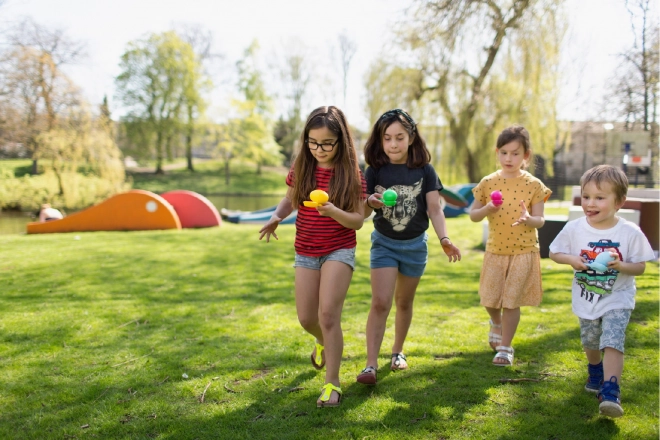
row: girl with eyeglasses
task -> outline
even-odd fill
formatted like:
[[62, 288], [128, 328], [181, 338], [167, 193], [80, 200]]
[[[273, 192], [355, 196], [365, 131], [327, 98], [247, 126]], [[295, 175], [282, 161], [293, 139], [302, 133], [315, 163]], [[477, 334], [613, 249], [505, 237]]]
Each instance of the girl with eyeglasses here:
[[[394, 299], [396, 306], [395, 335], [391, 353], [390, 365], [391, 371], [408, 369], [407, 359], [403, 352], [403, 345], [411, 323], [415, 292], [426, 266], [428, 256], [427, 235], [430, 220], [442, 247], [450, 262], [460, 261], [460, 250], [454, 246], [448, 236], [444, 214], [441, 207], [439, 190], [443, 188], [439, 178], [430, 162], [430, 154], [412, 118], [404, 110], [396, 109], [384, 113], [375, 124], [364, 148], [365, 160], [369, 166], [365, 172], [368, 197], [365, 203], [365, 217], [375, 211], [371, 253], [371, 274], [372, 300], [366, 328], [367, 348], [366, 368], [357, 376], [357, 381], [364, 384], [375, 385], [377, 380], [378, 358], [384, 335], [387, 319]], [[387, 206], [383, 200], [383, 193], [387, 190], [394, 190], [397, 195], [395, 205]]]
[[[265, 236], [268, 243], [271, 235], [277, 240], [276, 229], [281, 221], [297, 209], [295, 248], [295, 294], [298, 319], [303, 328], [317, 339], [311, 355], [311, 364], [317, 369], [326, 368], [325, 384], [317, 401], [317, 407], [331, 407], [340, 405], [342, 393], [339, 380], [339, 372], [343, 346], [343, 335], [341, 325], [341, 313], [355, 265], [356, 231], [362, 227], [364, 220], [364, 201], [366, 197], [366, 182], [358, 166], [358, 158], [347, 121], [342, 111], [334, 106], [319, 107], [309, 115], [300, 138], [301, 148], [285, 181], [289, 187], [286, 196], [282, 199], [271, 218], [260, 231], [260, 240]], [[303, 203], [314, 189], [328, 192], [329, 201], [316, 207], [306, 207]]]

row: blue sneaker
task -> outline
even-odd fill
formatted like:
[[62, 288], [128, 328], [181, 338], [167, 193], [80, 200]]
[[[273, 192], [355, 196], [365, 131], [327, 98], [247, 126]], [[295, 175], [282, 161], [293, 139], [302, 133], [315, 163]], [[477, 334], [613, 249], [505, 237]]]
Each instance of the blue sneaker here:
[[598, 393], [600, 390], [604, 380], [604, 374], [602, 360], [599, 364], [595, 365], [588, 363], [588, 378], [585, 387], [586, 391], [594, 393]]
[[599, 411], [601, 415], [614, 418], [622, 416], [624, 412], [620, 402], [620, 389], [615, 376], [611, 376], [610, 380], [604, 382], [598, 394], [599, 403]]

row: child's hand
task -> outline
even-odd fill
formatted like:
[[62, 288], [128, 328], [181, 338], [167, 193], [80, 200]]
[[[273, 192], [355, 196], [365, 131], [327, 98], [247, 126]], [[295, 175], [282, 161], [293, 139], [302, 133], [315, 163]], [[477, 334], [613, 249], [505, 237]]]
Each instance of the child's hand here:
[[461, 254], [459, 249], [451, 243], [448, 239], [444, 244], [443, 241], [440, 242], [444, 252], [448, 257], [450, 262], [455, 262], [461, 260]]
[[512, 224], [512, 226], [518, 226], [516, 225], [526, 224], [529, 218], [531, 217], [527, 209], [523, 200], [521, 200], [520, 203], [521, 209], [521, 213], [520, 217], [517, 221]]
[[486, 211], [489, 214], [493, 214], [497, 212], [501, 209], [502, 205], [496, 205], [491, 201], [490, 201], [485, 205]]
[[368, 206], [369, 204], [372, 209], [379, 209], [386, 205], [382, 202], [382, 194], [376, 193], [374, 193], [369, 196], [367, 200]]
[[269, 242], [271, 234], [278, 241], [278, 237], [275, 231], [279, 224], [283, 219], [274, 215], [273, 215], [263, 227], [259, 230], [260, 235], [259, 240], [266, 236], [266, 241]]
[[320, 205], [316, 208], [318, 212], [321, 216], [331, 216], [332, 212], [338, 208], [330, 202], [327, 202], [321, 205]]
[[580, 256], [575, 256], [570, 260], [569, 264], [573, 267], [574, 270], [581, 271], [589, 269], [587, 265], [586, 266], [587, 262], [585, 258]]
[[620, 259], [619, 255], [617, 252], [610, 249], [606, 249], [605, 251], [609, 252], [610, 256], [614, 258], [614, 260], [607, 263], [607, 265], [608, 269], [612, 269], [621, 272], [621, 268], [622, 262]]

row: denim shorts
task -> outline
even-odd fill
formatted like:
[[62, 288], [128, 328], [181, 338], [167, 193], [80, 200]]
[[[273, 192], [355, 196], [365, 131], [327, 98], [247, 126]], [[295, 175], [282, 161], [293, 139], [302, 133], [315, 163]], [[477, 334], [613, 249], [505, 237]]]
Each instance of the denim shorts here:
[[428, 258], [428, 249], [427, 244], [428, 236], [426, 232], [419, 236], [412, 239], [404, 240], [397, 240], [387, 237], [375, 230], [371, 234], [372, 245], [371, 250], [371, 258], [370, 265], [371, 269], [390, 267], [396, 267], [401, 274], [410, 277], [421, 277], [424, 273]]
[[334, 251], [329, 254], [319, 257], [313, 257], [301, 255], [296, 253], [293, 267], [301, 267], [316, 270], [320, 270], [323, 264], [327, 261], [337, 261], [342, 262], [350, 266], [352, 270], [355, 270], [355, 255], [356, 247], [348, 249], [341, 249]]
[[602, 317], [592, 320], [580, 318], [580, 331], [582, 344], [585, 348], [593, 350], [602, 350], [608, 347], [613, 348], [623, 353], [624, 351], [625, 333], [632, 311], [631, 309], [616, 309], [605, 312]]

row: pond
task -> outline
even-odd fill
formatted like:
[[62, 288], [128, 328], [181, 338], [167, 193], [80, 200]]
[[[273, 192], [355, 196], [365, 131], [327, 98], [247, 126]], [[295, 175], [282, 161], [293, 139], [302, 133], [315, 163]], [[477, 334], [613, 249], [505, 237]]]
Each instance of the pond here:
[[[253, 211], [262, 209], [277, 205], [282, 198], [281, 196], [243, 196], [221, 195], [211, 195], [206, 196], [209, 200], [219, 211], [223, 208], [230, 210]], [[22, 212], [0, 211], [0, 235], [15, 234], [22, 234], [26, 232], [26, 225], [30, 222], [35, 221], [34, 212]]]

